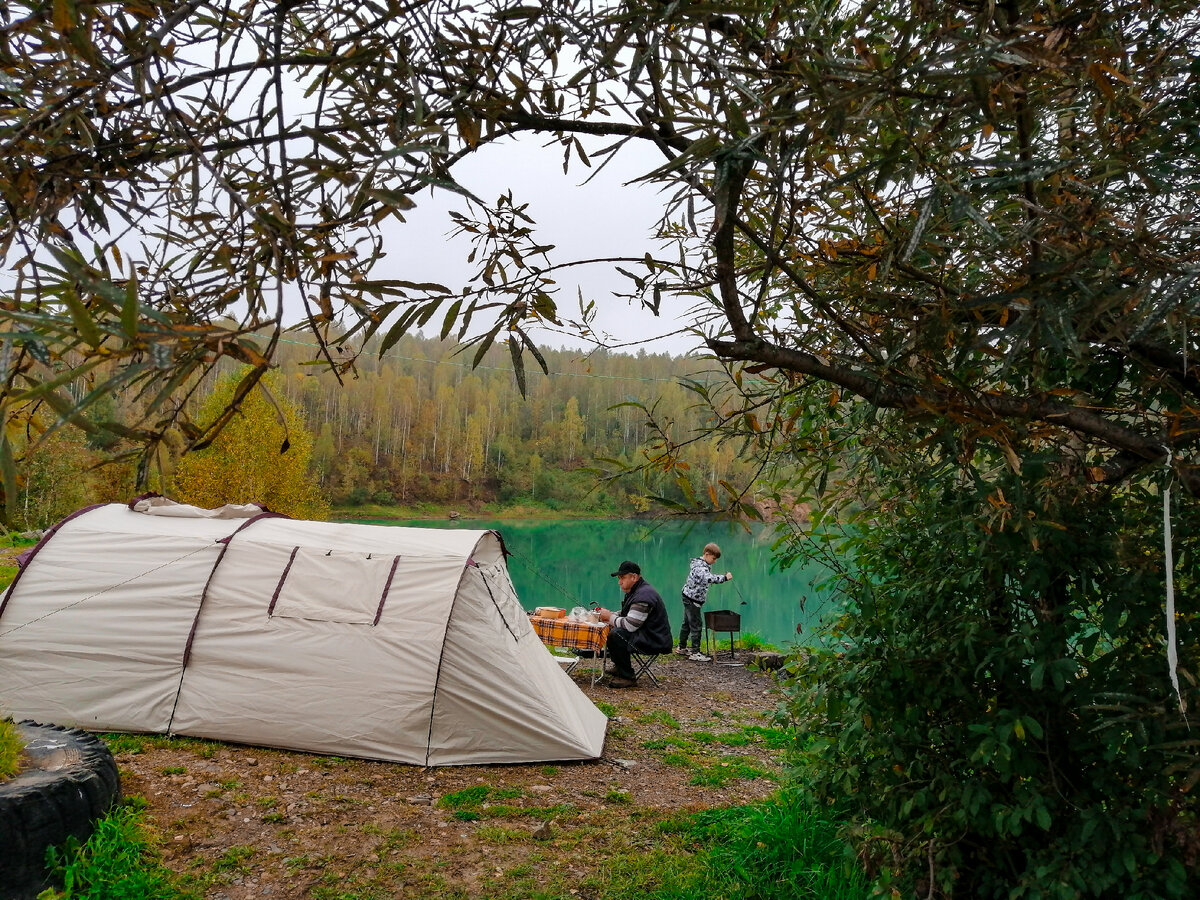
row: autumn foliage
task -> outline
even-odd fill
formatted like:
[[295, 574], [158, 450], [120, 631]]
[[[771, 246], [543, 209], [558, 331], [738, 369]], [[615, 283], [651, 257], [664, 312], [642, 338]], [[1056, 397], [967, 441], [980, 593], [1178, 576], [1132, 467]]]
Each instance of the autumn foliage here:
[[[207, 448], [186, 455], [176, 468], [174, 497], [178, 500], [207, 508], [233, 503], [257, 502], [276, 512], [299, 518], [324, 518], [329, 511], [308, 472], [312, 453], [312, 438], [299, 410], [279, 393], [272, 390], [274, 379], [268, 377], [261, 388], [251, 392], [242, 402], [238, 412]], [[201, 412], [201, 419], [214, 415], [228, 403], [238, 381], [236, 376], [222, 381], [207, 399]]]

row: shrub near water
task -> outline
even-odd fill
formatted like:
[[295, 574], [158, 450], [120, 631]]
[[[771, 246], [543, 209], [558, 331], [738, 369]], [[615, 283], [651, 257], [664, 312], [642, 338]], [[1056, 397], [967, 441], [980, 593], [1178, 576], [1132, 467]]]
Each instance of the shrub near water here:
[[[887, 485], [888, 518], [858, 522], [857, 577], [844, 581], [852, 599], [835, 648], [816, 651], [785, 685], [804, 747], [800, 775], [812, 796], [845, 805], [851, 836], [881, 887], [909, 896], [990, 900], [1152, 900], [1193, 897], [1200, 878], [1200, 796], [1192, 789], [1200, 775], [1194, 726], [1181, 714], [1168, 677], [1163, 626], [1162, 499], [1150, 485], [1132, 485], [1121, 491], [1097, 491], [1058, 480], [1059, 470], [1026, 457], [1021, 471], [1032, 490], [1003, 466], [969, 480], [953, 469], [931, 469], [913, 484], [914, 463]], [[1175, 513], [1176, 590], [1190, 597], [1196, 588], [1194, 558], [1200, 528], [1196, 506], [1180, 504]], [[1200, 620], [1183, 606], [1177, 617], [1181, 692], [1192, 710], [1200, 697], [1190, 674], [1197, 672]]]

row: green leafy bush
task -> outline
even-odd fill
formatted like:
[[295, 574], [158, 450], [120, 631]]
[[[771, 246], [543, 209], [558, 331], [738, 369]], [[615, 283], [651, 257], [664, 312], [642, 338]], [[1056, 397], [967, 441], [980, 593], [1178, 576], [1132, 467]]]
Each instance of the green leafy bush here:
[[[1077, 898], [1170, 898], [1190, 896], [1186, 885], [1200, 883], [1197, 799], [1188, 789], [1200, 778], [1200, 757], [1168, 678], [1164, 636], [1164, 561], [1161, 496], [1152, 484], [1132, 484], [1118, 491], [1078, 485], [1035, 457], [1024, 459], [1019, 479], [1002, 461], [986, 479], [977, 469], [907, 463], [881, 482], [887, 510], [859, 520], [845, 547], [858, 563], [841, 581], [851, 603], [830, 644], [787, 678], [790, 715], [802, 739], [801, 781], [819, 802], [842, 804], [850, 817], [849, 833], [879, 886], [909, 896], [1065, 900]], [[1188, 597], [1195, 588], [1196, 511], [1190, 504], [1173, 512], [1177, 593]], [[1183, 697], [1196, 707], [1197, 616], [1177, 615]]]

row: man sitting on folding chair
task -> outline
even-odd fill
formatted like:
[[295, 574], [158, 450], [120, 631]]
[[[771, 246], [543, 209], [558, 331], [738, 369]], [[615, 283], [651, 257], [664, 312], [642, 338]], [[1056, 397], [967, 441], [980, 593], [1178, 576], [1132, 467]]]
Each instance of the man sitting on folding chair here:
[[[613, 662], [610, 686], [616, 688], [636, 686], [638, 674], [644, 672], [654, 681], [650, 666], [657, 655], [670, 652], [673, 645], [673, 637], [664, 601], [656, 590], [642, 578], [639, 564], [625, 560], [612, 575], [617, 578], [625, 597], [619, 614], [603, 608], [598, 610], [601, 620], [612, 625], [606, 648], [606, 654]], [[637, 671], [634, 667], [635, 658], [641, 664]]]

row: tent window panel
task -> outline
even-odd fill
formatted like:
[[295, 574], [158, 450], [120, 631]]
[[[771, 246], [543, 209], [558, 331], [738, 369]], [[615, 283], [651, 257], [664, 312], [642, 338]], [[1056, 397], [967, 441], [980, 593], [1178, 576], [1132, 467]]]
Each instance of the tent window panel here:
[[400, 557], [339, 551], [326, 551], [295, 547], [277, 585], [268, 613], [272, 617], [293, 618], [351, 624], [374, 625], [378, 623]]

